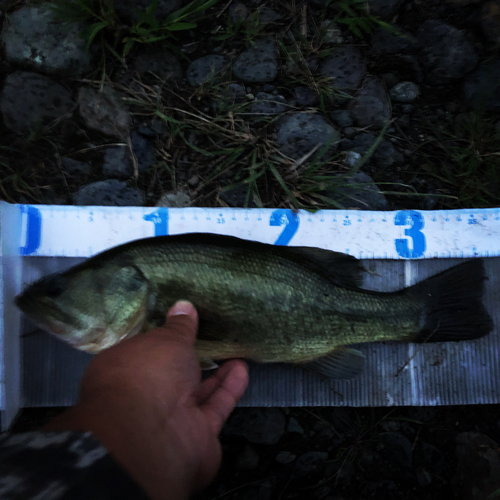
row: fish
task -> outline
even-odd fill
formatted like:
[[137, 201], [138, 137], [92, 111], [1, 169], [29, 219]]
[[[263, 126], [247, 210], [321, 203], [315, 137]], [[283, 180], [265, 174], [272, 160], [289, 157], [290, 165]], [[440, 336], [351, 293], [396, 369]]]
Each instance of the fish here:
[[202, 367], [214, 367], [214, 362], [234, 358], [244, 358], [263, 363], [289, 363], [306, 367], [332, 379], [352, 379], [363, 371], [366, 357], [352, 345], [385, 341], [412, 342], [416, 343], [473, 340], [489, 334], [493, 328], [492, 320], [482, 302], [486, 277], [482, 259], [472, 259], [406, 288], [394, 292], [384, 293], [361, 288], [364, 268], [359, 260], [347, 254], [311, 247], [285, 247], [209, 233], [191, 233], [140, 239], [106, 250], [63, 272], [49, 275], [29, 285], [15, 299], [15, 303], [35, 324], [78, 349], [91, 353], [96, 353], [163, 323], [168, 309], [179, 299], [191, 301], [199, 313], [199, 330], [195, 345], [196, 353]]

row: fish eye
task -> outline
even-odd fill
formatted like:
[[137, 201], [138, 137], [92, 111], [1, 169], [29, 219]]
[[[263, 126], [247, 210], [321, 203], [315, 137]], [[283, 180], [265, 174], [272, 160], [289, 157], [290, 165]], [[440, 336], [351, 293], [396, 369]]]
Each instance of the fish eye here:
[[49, 277], [44, 283], [44, 287], [46, 295], [51, 298], [55, 298], [59, 296], [66, 290], [67, 286], [67, 280], [63, 277], [59, 275]]

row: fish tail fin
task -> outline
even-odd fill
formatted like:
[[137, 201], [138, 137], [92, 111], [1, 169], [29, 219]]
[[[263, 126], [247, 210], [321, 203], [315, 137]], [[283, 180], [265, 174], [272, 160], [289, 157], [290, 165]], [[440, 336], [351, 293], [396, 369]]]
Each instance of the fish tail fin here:
[[480, 338], [488, 334], [493, 328], [493, 322], [482, 301], [486, 276], [482, 259], [473, 259], [429, 278], [407, 289], [408, 293], [424, 303], [424, 325], [413, 340], [416, 343], [469, 340]]

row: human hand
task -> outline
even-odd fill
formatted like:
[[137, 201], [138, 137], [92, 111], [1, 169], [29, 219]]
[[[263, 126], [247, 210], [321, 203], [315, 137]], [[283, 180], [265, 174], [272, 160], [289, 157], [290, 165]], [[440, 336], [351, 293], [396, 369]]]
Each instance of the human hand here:
[[244, 392], [248, 383], [248, 369], [245, 361], [235, 360], [227, 362], [205, 381], [201, 383], [201, 372], [194, 348], [198, 324], [196, 309], [189, 302], [179, 302], [168, 312], [165, 326], [126, 340], [98, 354], [90, 363], [83, 377], [79, 403], [45, 426], [43, 430], [68, 430], [91, 431], [146, 492], [153, 499], [186, 499], [194, 492], [207, 486], [219, 470], [222, 454], [218, 435], [225, 421]]

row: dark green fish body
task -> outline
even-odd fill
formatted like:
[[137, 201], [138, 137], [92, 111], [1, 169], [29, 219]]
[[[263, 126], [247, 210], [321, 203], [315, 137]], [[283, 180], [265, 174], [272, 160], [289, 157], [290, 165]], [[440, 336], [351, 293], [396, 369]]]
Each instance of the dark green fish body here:
[[[362, 358], [359, 352], [344, 348], [350, 344], [381, 341], [465, 340], [485, 335], [492, 329], [491, 320], [481, 302], [484, 274], [482, 260], [470, 261], [412, 287], [393, 293], [372, 292], [358, 288], [361, 267], [356, 259], [346, 255], [313, 248], [279, 247], [218, 235], [194, 234], [140, 240], [106, 251], [63, 273], [43, 279], [26, 290], [17, 300], [19, 307], [42, 326], [79, 348], [91, 352], [96, 352], [154, 325], [175, 301], [182, 299], [192, 301], [200, 314], [200, 329], [196, 347], [199, 358], [204, 361], [240, 357], [266, 362], [306, 363], [334, 354], [335, 364], [321, 367], [324, 374], [341, 378], [355, 374], [360, 370], [346, 370], [341, 363], [354, 364]], [[63, 314], [58, 318], [55, 310]]]

